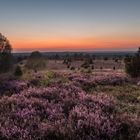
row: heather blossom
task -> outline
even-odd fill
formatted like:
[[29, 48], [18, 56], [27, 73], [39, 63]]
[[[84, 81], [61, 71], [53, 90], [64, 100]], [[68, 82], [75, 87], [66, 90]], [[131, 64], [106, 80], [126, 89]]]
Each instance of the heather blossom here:
[[[104, 140], [115, 139], [113, 140], [124, 139], [130, 140], [132, 139], [137, 140], [140, 132], [140, 124], [139, 126], [140, 119], [138, 116], [134, 116], [121, 113], [117, 111], [116, 106], [117, 101], [113, 97], [108, 95], [104, 93], [99, 93], [96, 95], [91, 95], [87, 94], [85, 87], [91, 88], [102, 82], [108, 84], [112, 83], [111, 77], [106, 77], [107, 79], [106, 81], [103, 76], [98, 82], [96, 80], [99, 78], [87, 75], [76, 75], [74, 76], [70, 74], [69, 77], [70, 82], [65, 83], [61, 82], [58, 82], [47, 87], [31, 85], [27, 81], [28, 87], [26, 82], [16, 81], [8, 81], [9, 83], [4, 84], [0, 86], [1, 87], [4, 85], [11, 85], [10, 90], [5, 88], [1, 88], [0, 89], [5, 92], [9, 91], [12, 92], [11, 96], [2, 96], [0, 100], [0, 139], [4, 139], [7, 140], [11, 139], [24, 140], [26, 139], [31, 140], [36, 140], [40, 139], [51, 140], [51, 139], [56, 140], [60, 139], [63, 140], [67, 139], [68, 140]], [[118, 82], [120, 85], [120, 81], [126, 81], [117, 77]]]
[[[67, 84], [60, 84], [56, 86], [52, 87], [42, 88], [43, 87], [38, 88], [32, 87], [19, 92], [19, 94], [15, 94], [10, 97], [3, 97], [0, 101], [1, 106], [0, 111], [0, 137], [4, 139], [17, 139], [22, 140], [27, 139], [31, 140], [40, 139], [63, 139], [74, 140], [78, 139], [85, 140], [89, 140], [94, 139], [92, 140], [116, 139], [120, 137], [121, 134], [123, 138], [121, 131], [123, 126], [121, 120], [126, 126], [129, 121], [124, 123], [124, 119], [120, 119], [122, 115], [117, 116], [115, 106], [116, 103], [114, 98], [105, 94], [101, 93], [95, 96], [88, 95], [80, 88], [75, 86], [71, 83]], [[130, 125], [134, 124], [132, 120]], [[134, 121], [139, 120], [135, 118]]]

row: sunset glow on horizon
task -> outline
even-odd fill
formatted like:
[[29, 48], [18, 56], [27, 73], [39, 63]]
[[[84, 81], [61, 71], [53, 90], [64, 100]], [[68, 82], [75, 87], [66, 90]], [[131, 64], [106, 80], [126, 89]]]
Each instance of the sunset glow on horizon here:
[[140, 11], [139, 7], [140, 5], [140, 1], [136, 0], [120, 0], [116, 1], [110, 0], [103, 1], [105, 0], [70, 0], [40, 0], [42, 1], [32, 0], [28, 1], [12, 0], [14, 1], [4, 0], [0, 6], [0, 16], [1, 20], [0, 25], [0, 32], [7, 37], [10, 41], [13, 47], [13, 52], [23, 52], [35, 50], [46, 51], [89, 51], [102, 50], [100, 51], [109, 50], [133, 50], [135, 51], [140, 44]]
[[[30, 51], [34, 50], [47, 51], [69, 51], [67, 50], [74, 51], [78, 51], [82, 50], [86, 51], [91, 50], [105, 50], [103, 49], [112, 50], [116, 50], [130, 49], [131, 51], [132, 47], [134, 47], [137, 49], [139, 42], [139, 40], [137, 39], [130, 40], [124, 39], [110, 38], [106, 39], [108, 38], [58, 38], [54, 39], [46, 39], [37, 40], [31, 39], [19, 40], [15, 39], [15, 41], [11, 39], [11, 43], [14, 48], [15, 53], [16, 52], [21, 51]], [[123, 45], [123, 49], [122, 48]]]

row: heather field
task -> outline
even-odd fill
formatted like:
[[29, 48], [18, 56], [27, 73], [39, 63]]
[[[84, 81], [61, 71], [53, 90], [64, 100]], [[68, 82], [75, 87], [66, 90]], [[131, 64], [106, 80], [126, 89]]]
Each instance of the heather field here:
[[0, 0], [0, 140], [140, 140], [140, 0]]
[[60, 65], [58, 66], [59, 61], [56, 65], [50, 66], [49, 70], [47, 69], [39, 71], [25, 70], [23, 62], [21, 66], [24, 71], [22, 77], [16, 77], [11, 74], [2, 74], [0, 78], [0, 140], [140, 140], [140, 86], [137, 79], [133, 79], [126, 75], [123, 69], [114, 70], [108, 69], [101, 69], [103, 70], [96, 69], [88, 71], [78, 70], [60, 69]]

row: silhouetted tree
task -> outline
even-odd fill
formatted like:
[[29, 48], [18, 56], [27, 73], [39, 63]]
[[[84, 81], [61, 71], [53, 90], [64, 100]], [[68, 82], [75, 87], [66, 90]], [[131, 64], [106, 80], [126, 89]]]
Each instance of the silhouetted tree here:
[[79, 53], [78, 56], [79, 60], [83, 61], [84, 56], [83, 53]]
[[131, 62], [132, 56], [126, 55], [124, 59], [125, 64], [126, 63]]
[[59, 55], [57, 54], [56, 53], [54, 57], [55, 61], [56, 63], [58, 59], [60, 59]]
[[95, 55], [92, 55], [92, 59], [95, 60], [96, 59]]
[[90, 58], [87, 59], [89, 60], [87, 60], [89, 64], [93, 64], [93, 60], [91, 56]]
[[12, 62], [13, 58], [11, 53], [12, 49], [12, 47], [7, 38], [5, 37], [0, 33], [0, 72], [5, 72], [9, 71], [12, 67]]
[[33, 52], [32, 52], [27, 61], [26, 66], [27, 68], [32, 69], [37, 71], [38, 70], [42, 69], [46, 67], [46, 62], [41, 53], [37, 51]]
[[140, 46], [138, 50], [138, 51], [135, 55], [130, 57], [131, 56], [128, 56], [124, 59], [126, 72], [132, 77], [139, 77], [140, 75]]
[[63, 65], [64, 64], [69, 65], [72, 61], [72, 60], [69, 54], [66, 54], [64, 57]]
[[29, 59], [35, 59], [42, 58], [42, 54], [38, 51], [34, 51], [34, 53], [33, 51], [29, 57]]
[[73, 55], [73, 59], [76, 60], [78, 59], [78, 53], [74, 53]]

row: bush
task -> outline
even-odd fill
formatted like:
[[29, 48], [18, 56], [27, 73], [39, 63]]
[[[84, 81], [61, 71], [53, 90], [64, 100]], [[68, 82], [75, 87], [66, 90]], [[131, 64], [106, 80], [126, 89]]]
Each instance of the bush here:
[[86, 69], [90, 67], [90, 64], [86, 61], [80, 66]]
[[93, 71], [95, 69], [94, 65], [92, 65], [91, 68]]
[[93, 64], [93, 60], [94, 59], [90, 58], [87, 60], [89, 64]]
[[108, 57], [104, 57], [105, 62], [106, 61], [110, 59]]
[[101, 70], [104, 68], [101, 66], [100, 69]]
[[23, 74], [20, 66], [17, 66], [15, 69], [14, 75], [17, 76], [22, 76], [22, 74]]
[[140, 47], [138, 51], [134, 56], [129, 57], [127, 56], [124, 61], [125, 63], [125, 68], [127, 73], [132, 77], [139, 77], [140, 75]]
[[114, 65], [113, 70], [116, 70], [116, 67]]
[[41, 53], [39, 52], [32, 52], [28, 60], [27, 61], [26, 66], [28, 69], [39, 70], [44, 69], [46, 66], [46, 62]]
[[70, 69], [71, 70], [75, 70], [75, 67], [72, 66]]
[[70, 67], [69, 63], [67, 66], [68, 70]]

